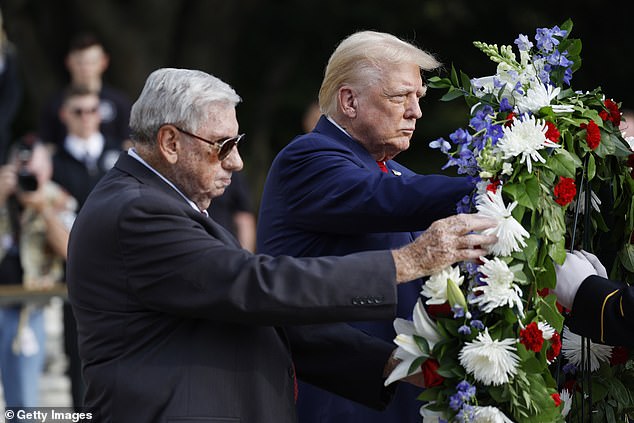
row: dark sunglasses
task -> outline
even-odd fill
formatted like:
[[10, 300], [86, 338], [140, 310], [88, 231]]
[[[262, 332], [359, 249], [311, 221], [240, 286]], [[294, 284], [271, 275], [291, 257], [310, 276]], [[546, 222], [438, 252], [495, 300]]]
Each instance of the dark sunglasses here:
[[233, 137], [229, 137], [215, 141], [209, 140], [184, 130], [174, 125], [173, 125], [177, 130], [187, 135], [211, 145], [218, 148], [218, 159], [221, 161], [225, 160], [229, 155], [234, 147], [245, 137], [245, 134], [240, 134]]
[[98, 107], [94, 107], [92, 108], [85, 109], [79, 108], [75, 108], [71, 110], [71, 112], [74, 116], [79, 117], [85, 114], [88, 115], [94, 114], [98, 112]]

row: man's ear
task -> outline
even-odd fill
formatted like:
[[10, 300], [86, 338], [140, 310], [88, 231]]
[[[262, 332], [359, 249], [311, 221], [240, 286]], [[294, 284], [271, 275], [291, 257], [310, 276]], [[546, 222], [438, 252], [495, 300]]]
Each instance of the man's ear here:
[[177, 163], [180, 149], [179, 134], [175, 127], [171, 125], [164, 125], [159, 128], [157, 135], [157, 141], [160, 154], [164, 157], [166, 161], [172, 164]]
[[355, 93], [353, 89], [349, 87], [344, 86], [339, 89], [338, 94], [338, 101], [342, 112], [346, 117], [351, 118], [355, 118], [357, 115], [357, 110], [358, 102]]

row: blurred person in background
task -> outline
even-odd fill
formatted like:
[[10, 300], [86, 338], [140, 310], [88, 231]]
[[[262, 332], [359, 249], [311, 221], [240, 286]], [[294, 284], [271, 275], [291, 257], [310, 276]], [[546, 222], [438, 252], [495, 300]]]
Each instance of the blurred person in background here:
[[213, 206], [208, 209], [209, 216], [222, 225], [232, 233], [240, 243], [242, 247], [251, 252], [254, 252], [256, 247], [256, 216], [253, 209], [251, 194], [246, 177], [241, 172], [237, 172], [232, 175], [231, 183], [222, 195], [214, 199]]
[[129, 142], [129, 118], [131, 102], [126, 94], [104, 82], [103, 77], [109, 65], [110, 58], [102, 43], [92, 33], [82, 33], [77, 35], [71, 40], [69, 49], [64, 62], [70, 76], [70, 80], [66, 88], [58, 91], [45, 105], [41, 113], [39, 130], [40, 138], [46, 142], [59, 146], [63, 145], [66, 134], [66, 124], [60, 120], [59, 111], [64, 99], [64, 93], [67, 87], [78, 87], [95, 92], [99, 97], [100, 130], [106, 137], [116, 140], [122, 148]]
[[[432, 55], [390, 34], [362, 30], [341, 42], [329, 59], [319, 94], [319, 106], [323, 114], [316, 123], [309, 123], [303, 128], [309, 132], [294, 139], [277, 155], [269, 171], [264, 188], [258, 221], [257, 251], [265, 254], [304, 257], [327, 255], [339, 256], [359, 251], [401, 247], [412, 241], [434, 221], [456, 213], [456, 204], [475, 187], [468, 178], [417, 174], [393, 159], [408, 148], [418, 119], [422, 117], [419, 101], [427, 91], [421, 72], [435, 70], [441, 65]], [[403, 384], [398, 387], [392, 401], [384, 411], [378, 411], [304, 383], [299, 386], [298, 417], [299, 423], [335, 422], [366, 423], [377, 422], [420, 423], [419, 387]], [[421, 290], [422, 280], [398, 287], [397, 317], [410, 319]], [[392, 320], [349, 323], [353, 327], [391, 346], [396, 335]], [[345, 324], [312, 328], [316, 333], [323, 331], [343, 332]], [[288, 328], [289, 339], [299, 336], [294, 328]], [[340, 365], [331, 362], [332, 373], [336, 373]]]
[[[53, 180], [69, 192], [77, 201], [80, 208], [96, 184], [113, 165], [121, 151], [121, 145], [118, 140], [105, 136], [100, 130], [101, 114], [100, 99], [96, 92], [85, 87], [71, 85], [64, 92], [62, 103], [58, 112], [59, 120], [64, 124], [66, 133], [60, 146], [57, 147], [53, 157]], [[65, 351], [69, 360], [68, 374], [71, 381], [71, 390], [74, 406], [79, 408], [82, 404], [85, 386], [81, 376], [81, 365], [78, 350], [76, 324], [70, 304], [65, 301], [63, 309]]]
[[[70, 227], [75, 217], [76, 201], [58, 185], [51, 181], [52, 164], [49, 150], [33, 136], [26, 136], [11, 150], [9, 163], [0, 168], [0, 284], [22, 284], [27, 289], [45, 289], [62, 280]], [[16, 407], [39, 407], [39, 381], [43, 370], [45, 355], [44, 303], [17, 303], [0, 306], [0, 370], [6, 405]]]
[[11, 126], [21, 103], [23, 93], [19, 76], [19, 69], [17, 52], [14, 46], [9, 40], [4, 30], [2, 13], [0, 9], [0, 164], [5, 163], [8, 149], [12, 139]]

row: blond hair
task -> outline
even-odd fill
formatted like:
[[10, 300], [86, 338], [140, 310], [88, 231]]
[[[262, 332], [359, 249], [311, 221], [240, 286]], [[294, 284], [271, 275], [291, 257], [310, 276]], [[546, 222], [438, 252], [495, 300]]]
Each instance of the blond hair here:
[[319, 93], [319, 105], [322, 112], [327, 115], [333, 116], [337, 109], [337, 94], [340, 87], [347, 84], [359, 87], [367, 86], [379, 82], [383, 74], [384, 68], [390, 65], [409, 63], [418, 65], [420, 69], [426, 71], [433, 70], [441, 66], [440, 62], [431, 54], [417, 47], [390, 34], [372, 31], [360, 31], [349, 36], [340, 43], [331, 56], [326, 67], [324, 77]]

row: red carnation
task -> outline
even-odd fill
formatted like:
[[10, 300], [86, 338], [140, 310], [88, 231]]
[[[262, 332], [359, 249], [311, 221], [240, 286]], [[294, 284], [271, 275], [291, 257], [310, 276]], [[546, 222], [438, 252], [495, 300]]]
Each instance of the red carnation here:
[[424, 379], [425, 387], [429, 388], [441, 385], [444, 381], [443, 377], [437, 373], [438, 368], [440, 367], [438, 361], [430, 358], [423, 362], [421, 366], [422, 371]]
[[554, 188], [554, 194], [555, 200], [559, 205], [564, 206], [568, 205], [574, 198], [576, 194], [576, 187], [574, 179], [565, 177], [560, 177], [560, 180]]
[[520, 341], [527, 349], [532, 351], [537, 352], [541, 351], [543, 344], [544, 340], [542, 332], [538, 327], [537, 322], [531, 322], [526, 328], [520, 331]]
[[550, 362], [554, 361], [555, 358], [560, 355], [562, 345], [560, 336], [556, 331], [550, 339], [551, 345], [547, 351], [547, 360]]
[[510, 127], [512, 124], [513, 119], [517, 116], [516, 115], [514, 112], [510, 112], [507, 116], [506, 119], [505, 126]]
[[452, 315], [451, 307], [448, 302], [439, 305], [435, 304], [426, 306], [426, 310], [429, 316], [433, 318], [445, 317]]
[[605, 122], [606, 120], [611, 121], [617, 128], [620, 124], [621, 120], [621, 114], [619, 110], [618, 106], [614, 101], [610, 99], [606, 99], [604, 102], [605, 107], [609, 110], [606, 111], [604, 110], [599, 113], [600, 116]]
[[629, 351], [626, 347], [618, 346], [613, 348], [612, 353], [610, 359], [610, 363], [612, 366], [626, 363], [628, 359], [629, 355]]
[[556, 407], [559, 407], [561, 404], [562, 402], [559, 393], [552, 393], [551, 396], [554, 402]]
[[546, 122], [547, 130], [545, 134], [545, 137], [553, 142], [558, 143], [559, 143], [560, 139], [560, 133], [558, 129], [554, 123], [547, 121]]
[[600, 130], [598, 126], [595, 122], [591, 120], [588, 124], [582, 124], [579, 126], [583, 129], [586, 129], [586, 139], [588, 147], [593, 150], [597, 148], [599, 144], [601, 139]]

